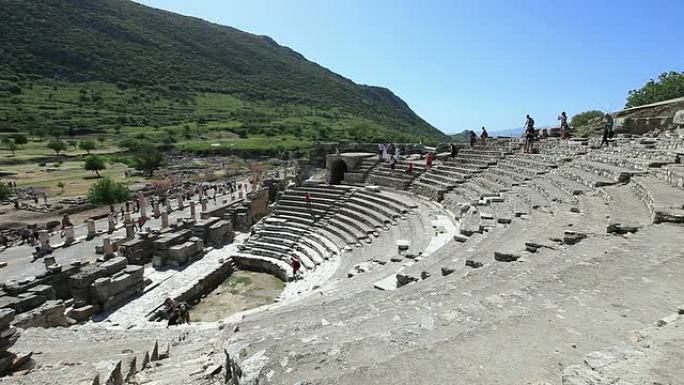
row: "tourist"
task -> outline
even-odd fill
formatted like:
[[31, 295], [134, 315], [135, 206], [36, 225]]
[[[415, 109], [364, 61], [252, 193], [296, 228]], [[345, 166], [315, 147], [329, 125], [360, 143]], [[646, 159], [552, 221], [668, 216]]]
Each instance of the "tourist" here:
[[454, 158], [457, 154], [457, 149], [455, 144], [454, 143], [450, 143], [450, 149], [451, 157]]
[[291, 263], [291, 267], [293, 272], [293, 276], [294, 280], [298, 280], [299, 279], [299, 275], [300, 263], [295, 257], [292, 257], [290, 263]]
[[559, 115], [558, 119], [560, 122], [560, 135], [561, 139], [566, 139], [568, 135], [568, 131], [569, 127], [567, 120], [568, 120], [566, 113], [564, 111]]
[[60, 237], [64, 237], [65, 235], [65, 231], [67, 227], [73, 227], [73, 225], [68, 215], [66, 214], [64, 214], [61, 221], [61, 228]]
[[532, 153], [533, 143], [535, 136], [534, 119], [528, 114], [526, 115], [525, 130], [525, 142], [524, 153]]
[[482, 131], [480, 137], [481, 137], [482, 145], [485, 146], [486, 146], [488, 137], [488, 134], [484, 126], [482, 126]]
[[394, 155], [396, 159], [394, 159], [398, 162], [400, 159], [400, 155], [401, 157], [399, 146], [395, 146]]
[[609, 143], [608, 139], [612, 139], [613, 137], [614, 131], [613, 133], [614, 122], [612, 116], [608, 113], [606, 113], [604, 117], [604, 128], [603, 132], [602, 141], [600, 145], [601, 148], [604, 144], [609, 145]]
[[426, 166], [428, 169], [432, 167], [433, 160], [433, 156], [432, 153], [428, 153], [426, 159]]
[[477, 136], [473, 130], [469, 130], [469, 134], [470, 146], [472, 149], [475, 145], [477, 140]]
[[120, 209], [122, 221], [125, 217], [125, 210], [123, 204]]
[[393, 172], [394, 169], [395, 171], [396, 159], [394, 155], [390, 155], [390, 159], [389, 163], [390, 168]]
[[406, 174], [412, 174], [414, 166], [413, 162], [411, 161], [410, 160], [407, 164]]
[[305, 202], [310, 215], [311, 215], [314, 220], [315, 218], [315, 216], [312, 209], [311, 202], [311, 197], [309, 192], [305, 192], [304, 197]]

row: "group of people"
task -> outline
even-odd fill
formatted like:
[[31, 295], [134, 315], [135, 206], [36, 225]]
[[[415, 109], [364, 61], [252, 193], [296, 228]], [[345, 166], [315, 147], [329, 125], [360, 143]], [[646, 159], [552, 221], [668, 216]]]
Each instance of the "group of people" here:
[[[532, 153], [533, 144], [534, 140], [539, 136], [539, 132], [535, 128], [535, 121], [528, 113], [526, 116], [524, 137], [525, 139], [524, 153]], [[610, 113], [606, 113], [603, 118], [603, 131], [602, 140], [600, 146], [607, 145], [609, 144], [609, 139], [612, 139], [614, 135], [614, 121], [612, 116]], [[569, 136], [569, 131], [570, 127], [568, 123], [568, 118], [566, 112], [563, 111], [558, 117], [560, 124], [560, 139], [567, 139]], [[545, 138], [548, 137], [548, 133], [546, 129], [542, 129], [541, 136]]]
[[[485, 127], [484, 126], [480, 129], [482, 130], [480, 136], [482, 146], [486, 146], [489, 135]], [[475, 146], [477, 142], [477, 135], [473, 130], [469, 130], [469, 140], [470, 146], [471, 148]], [[452, 149], [452, 156], [456, 156], [455, 155]]]
[[158, 312], [157, 317], [167, 320], [167, 327], [176, 325], [185, 324], [190, 324], [190, 307], [188, 303], [184, 302], [178, 302], [170, 298], [166, 298], [163, 305], [163, 308]]

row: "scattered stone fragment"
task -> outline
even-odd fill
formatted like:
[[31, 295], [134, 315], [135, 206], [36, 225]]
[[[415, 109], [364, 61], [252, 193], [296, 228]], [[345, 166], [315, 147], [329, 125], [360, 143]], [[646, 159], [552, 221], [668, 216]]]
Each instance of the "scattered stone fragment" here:
[[468, 258], [465, 262], [465, 265], [469, 267], [476, 268], [481, 268], [483, 265], [483, 263], [469, 259]]
[[573, 245], [578, 243], [587, 238], [586, 234], [581, 232], [570, 230], [565, 230], [564, 232], [563, 239], [563, 243], [564, 243], [568, 245]]
[[520, 257], [521, 256], [512, 253], [506, 252], [494, 252], [494, 256], [495, 260], [502, 262], [510, 262], [517, 261]]

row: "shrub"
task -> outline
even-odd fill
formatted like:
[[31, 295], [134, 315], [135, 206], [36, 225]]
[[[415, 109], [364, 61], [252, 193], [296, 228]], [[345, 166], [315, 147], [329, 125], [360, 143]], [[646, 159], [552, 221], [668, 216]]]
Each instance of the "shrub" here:
[[0, 200], [4, 200], [8, 199], [11, 196], [12, 192], [11, 188], [7, 185], [1, 182], [0, 183]]
[[126, 201], [129, 199], [130, 193], [126, 185], [122, 183], [115, 182], [108, 177], [104, 177], [91, 186], [88, 193], [88, 201], [92, 203], [101, 204], [112, 204]]
[[684, 72], [680, 73], [672, 71], [668, 73], [662, 73], [657, 80], [650, 79], [641, 89], [629, 91], [627, 99], [626, 108], [629, 108], [658, 102], [684, 96]]

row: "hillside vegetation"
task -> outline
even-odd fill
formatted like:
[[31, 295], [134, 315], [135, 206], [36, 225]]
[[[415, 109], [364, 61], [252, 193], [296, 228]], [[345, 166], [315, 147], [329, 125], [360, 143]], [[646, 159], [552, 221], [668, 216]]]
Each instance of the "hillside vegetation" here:
[[387, 89], [356, 84], [306, 59], [297, 52], [279, 45], [270, 38], [143, 6], [127, 0], [55, 0], [33, 1], [0, 0], [3, 16], [0, 33], [0, 132], [22, 131], [38, 135], [77, 135], [95, 133], [146, 135], [186, 149], [205, 148], [209, 138], [227, 139], [273, 138], [256, 140], [274, 144], [345, 138], [367, 140], [379, 139], [439, 141], [448, 138], [419, 117], [399, 98]]

